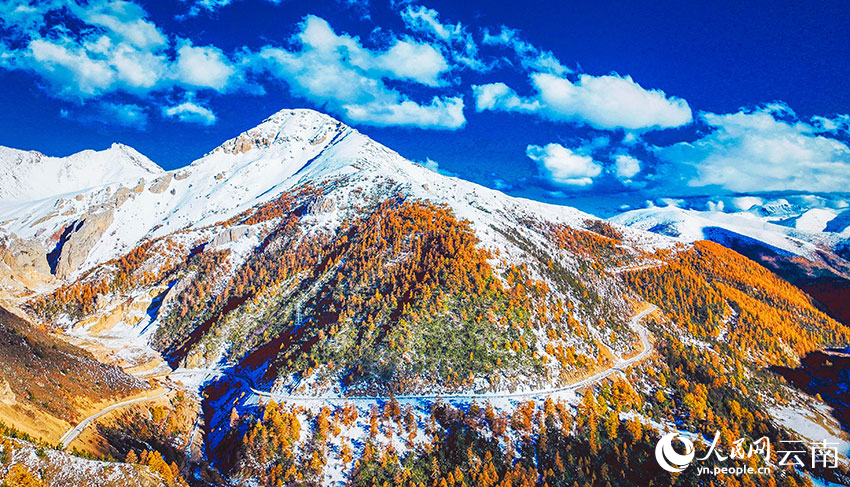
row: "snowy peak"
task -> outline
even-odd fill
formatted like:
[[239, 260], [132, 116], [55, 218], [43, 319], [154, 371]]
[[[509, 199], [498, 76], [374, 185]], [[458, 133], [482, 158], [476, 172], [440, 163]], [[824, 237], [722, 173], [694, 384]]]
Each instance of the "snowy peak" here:
[[404, 159], [398, 154], [332, 117], [310, 109], [286, 109], [273, 114], [258, 125], [225, 142], [186, 168], [185, 173], [204, 180], [214, 177], [218, 182], [218, 191], [225, 190], [246, 195], [258, 190], [263, 194], [273, 195], [295, 184], [312, 184], [331, 175], [341, 176], [369, 169], [387, 175], [398, 172], [400, 166], [414, 166], [411, 162]]
[[329, 116], [313, 110], [305, 109], [288, 109], [279, 111], [266, 119], [259, 125], [242, 133], [238, 136], [228, 140], [211, 152], [220, 152], [231, 154], [240, 154], [256, 149], [266, 149], [276, 146], [320, 146], [347, 132], [354, 130]]
[[[65, 159], [50, 158], [53, 197], [15, 201], [0, 206], [0, 230], [35, 241], [50, 253], [67, 228], [76, 228], [80, 221], [88, 221], [91, 232], [79, 237], [84, 240], [64, 274], [71, 276], [126, 253], [144, 241], [179, 232], [202, 232], [296, 188], [327, 188], [318, 207], [325, 208], [320, 216], [313, 215], [311, 220], [330, 229], [362, 205], [400, 194], [449, 206], [460, 217], [469, 221], [487, 246], [506, 247], [504, 240], [491, 227], [511, 227], [533, 219], [559, 224], [578, 224], [592, 217], [574, 209], [512, 198], [493, 190], [456, 178], [444, 176], [406, 159], [399, 154], [329, 116], [310, 110], [281, 110], [184, 168], [150, 174], [152, 163], [131, 149], [120, 145], [103, 152], [88, 151]], [[112, 155], [112, 165], [126, 169], [120, 179], [105, 177], [97, 189], [90, 179], [70, 185], [71, 176], [92, 173], [78, 170], [83, 161], [91, 167], [106, 154]], [[668, 239], [652, 237], [648, 245], [666, 245]], [[68, 177], [62, 178], [55, 175], [68, 166]], [[128, 174], [137, 178], [128, 184], [124, 180]], [[139, 184], [138, 178], [146, 179], [145, 184]]]
[[748, 212], [730, 214], [719, 211], [700, 211], [667, 206], [669, 207], [653, 207], [629, 211], [613, 217], [609, 221], [642, 230], [669, 236], [684, 242], [692, 242], [705, 239], [714, 241], [726, 246], [731, 246], [730, 239], [761, 243], [779, 251], [808, 258], [817, 258], [817, 244], [807, 241], [806, 237], [793, 229], [763, 220]]
[[131, 147], [117, 143], [102, 151], [85, 150], [67, 157], [51, 157], [35, 151], [24, 151], [0, 146], [0, 202], [16, 202], [40, 200], [54, 196], [71, 193], [116, 182], [126, 182], [131, 183], [145, 178], [149, 179], [164, 173], [163, 169]]

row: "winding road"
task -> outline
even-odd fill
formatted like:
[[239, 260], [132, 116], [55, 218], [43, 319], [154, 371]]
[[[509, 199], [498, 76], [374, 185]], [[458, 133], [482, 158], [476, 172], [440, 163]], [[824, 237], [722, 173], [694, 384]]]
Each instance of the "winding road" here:
[[[640, 324], [644, 318], [658, 309], [654, 304], [632, 316], [628, 325], [638, 333], [643, 348], [636, 356], [620, 360], [612, 366], [589, 377], [563, 387], [511, 393], [489, 393], [401, 395], [395, 396], [396, 400], [406, 401], [425, 400], [477, 400], [542, 398], [556, 394], [578, 390], [604, 380], [614, 374], [622, 372], [629, 367], [643, 360], [654, 351], [648, 336], [648, 330]], [[249, 377], [215, 369], [184, 369], [175, 371], [167, 375], [172, 379], [182, 376], [224, 377], [233, 378], [246, 384], [252, 394], [277, 401], [342, 403], [357, 401], [383, 401], [389, 399], [384, 396], [311, 396], [274, 393], [257, 389]], [[153, 400], [165, 396], [174, 389], [167, 386], [164, 391], [154, 396], [137, 398], [113, 404], [86, 418], [65, 433], [60, 439], [61, 446], [65, 448], [76, 439], [83, 430], [95, 420], [112, 411], [131, 405]]]
[[[648, 331], [640, 323], [644, 318], [658, 309], [654, 304], [631, 317], [629, 326], [638, 333], [642, 347], [641, 352], [630, 358], [621, 360], [610, 367], [591, 376], [563, 387], [509, 393], [419, 394], [393, 396], [398, 400], [430, 400], [509, 399], [544, 397], [559, 393], [578, 390], [603, 380], [616, 373], [622, 372], [630, 366], [643, 360], [652, 353], [653, 348], [648, 336]], [[275, 393], [258, 389], [249, 377], [221, 370], [209, 369], [182, 369], [168, 375], [172, 378], [187, 376], [226, 377], [235, 379], [246, 384], [252, 394], [277, 401], [323, 401], [331, 403], [354, 401], [377, 401], [389, 399], [384, 396], [318, 396], [298, 395]]]
[[111, 405], [84, 419], [75, 426], [70, 429], [61, 437], [59, 441], [62, 448], [66, 448], [71, 443], [79, 436], [87, 426], [100, 417], [112, 411], [131, 405], [154, 400], [164, 396], [171, 392], [172, 388], [166, 388], [164, 391], [154, 396], [136, 398]]
[[[445, 400], [496, 399], [519, 399], [545, 397], [555, 394], [571, 391], [575, 391], [603, 380], [618, 372], [622, 372], [630, 366], [643, 360], [651, 354], [654, 349], [648, 337], [648, 330], [639, 323], [646, 317], [658, 309], [654, 304], [633, 316], [630, 320], [630, 327], [638, 333], [642, 346], [642, 351], [631, 358], [620, 360], [611, 367], [579, 381], [563, 387], [511, 393], [455, 394], [395, 395], [396, 400], [434, 400], [441, 399]], [[376, 401], [389, 399], [384, 396], [353, 396], [349, 397], [329, 396], [310, 396], [282, 394], [259, 390], [249, 383], [250, 392], [277, 401], [313, 401], [340, 402], [359, 400]], [[249, 382], [243, 377], [237, 377], [241, 381]]]

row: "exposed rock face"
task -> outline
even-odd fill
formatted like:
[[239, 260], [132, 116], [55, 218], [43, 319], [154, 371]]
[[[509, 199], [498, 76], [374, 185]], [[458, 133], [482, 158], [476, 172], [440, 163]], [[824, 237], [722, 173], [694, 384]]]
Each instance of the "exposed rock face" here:
[[262, 124], [231, 139], [216, 148], [213, 152], [222, 151], [229, 154], [239, 154], [255, 149], [264, 149], [276, 144], [292, 144], [299, 145], [305, 142], [311, 146], [319, 146], [345, 132], [347, 128], [340, 122], [307, 110], [283, 110], [266, 119]]
[[43, 274], [49, 274], [50, 272], [44, 249], [37, 242], [30, 240], [22, 240], [14, 235], [5, 235], [0, 238], [0, 259], [7, 265], [14, 270], [31, 270]]
[[124, 322], [128, 324], [135, 324], [144, 319], [146, 315], [146, 311], [151, 303], [150, 299], [142, 297], [133, 300], [133, 298], [110, 303], [99, 303], [97, 308], [102, 308], [103, 311], [88, 317], [75, 324], [75, 328], [80, 328], [87, 329], [90, 333], [95, 335], [109, 330], [119, 323]]
[[257, 230], [251, 226], [247, 225], [235, 225], [225, 229], [214, 238], [211, 246], [216, 247], [228, 244], [246, 237], [256, 236]]
[[115, 207], [119, 207], [125, 202], [133, 196], [133, 192], [128, 188], [122, 186], [118, 188], [108, 204]]
[[0, 379], [0, 403], [8, 405], [15, 405], [17, 402], [16, 397], [9, 384], [4, 379]]
[[23, 240], [13, 235], [2, 235], [0, 239], [0, 282], [5, 286], [16, 288], [22, 285], [31, 289], [52, 278], [45, 251], [40, 244], [33, 240]]
[[166, 175], [156, 179], [153, 183], [149, 189], [152, 193], [157, 194], [162, 193], [167, 190], [172, 179], [172, 173], [165, 174]]
[[63, 240], [57, 244], [58, 255], [54, 254], [56, 258], [54, 272], [59, 278], [67, 278], [84, 263], [91, 249], [97, 242], [113, 221], [114, 213], [113, 208], [106, 208], [102, 211], [88, 216], [84, 220], [71, 224], [71, 231], [62, 236]]
[[160, 306], [160, 313], [167, 313], [176, 299], [191, 283], [195, 277], [195, 272], [190, 272], [176, 283], [169, 289], [164, 297]]
[[254, 148], [264, 148], [269, 146], [273, 140], [268, 137], [258, 134], [243, 133], [238, 137], [224, 144], [221, 148], [225, 153], [236, 154], [246, 152]]

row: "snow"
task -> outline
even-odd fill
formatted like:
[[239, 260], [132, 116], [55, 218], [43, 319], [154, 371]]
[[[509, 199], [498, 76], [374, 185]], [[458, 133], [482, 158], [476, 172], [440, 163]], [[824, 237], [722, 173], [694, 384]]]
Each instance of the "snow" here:
[[825, 440], [831, 444], [837, 444], [839, 454], [846, 460], [850, 453], [850, 445], [846, 433], [842, 432], [841, 428], [829, 414], [816, 414], [803, 407], [777, 407], [769, 410], [771, 417], [775, 418], [780, 424], [812, 442], [820, 442]]
[[39, 200], [59, 195], [76, 193], [83, 190], [115, 182], [136, 182], [144, 178], [149, 180], [163, 173], [164, 170], [130, 147], [120, 144], [113, 144], [110, 148], [100, 151], [86, 150], [67, 157], [50, 157], [34, 151], [27, 152], [0, 146], [0, 199], [1, 203]]
[[613, 222], [642, 230], [660, 233], [688, 243], [705, 239], [716, 241], [726, 238], [749, 238], [788, 253], [809, 258], [816, 258], [819, 245], [826, 240], [794, 229], [772, 223], [749, 212], [727, 213], [720, 211], [700, 211], [669, 206], [667, 207], [653, 207], [629, 211], [608, 219]]
[[[25, 239], [36, 238], [48, 252], [55, 244], [55, 237], [68, 225], [93, 213], [114, 207], [113, 222], [92, 249], [78, 272], [84, 271], [127, 252], [146, 239], [161, 237], [179, 230], [198, 229], [224, 221], [258, 204], [272, 200], [288, 189], [342, 180], [328, 196], [337, 201], [337, 208], [352, 208], [364, 198], [354, 196], [355, 191], [387, 197], [397, 191], [412, 197], [447, 204], [461, 217], [471, 221], [484, 246], [509, 250], [510, 245], [490, 226], [524, 228], [527, 221], [545, 221], [581, 226], [583, 221], [595, 217], [572, 208], [517, 198], [457, 178], [441, 175], [403, 158], [398, 154], [328, 116], [311, 110], [284, 110], [275, 114], [256, 127], [228, 141], [188, 166], [168, 173], [155, 173], [153, 163], [140, 163], [136, 167], [148, 176], [144, 187], [135, 186], [136, 182], [100, 184], [112, 178], [88, 179], [94, 171], [83, 170], [63, 183], [66, 194], [28, 203], [17, 201], [0, 201], [0, 228]], [[670, 239], [625, 229], [627, 236], [647, 247], [670, 246]], [[341, 211], [314, 217], [314, 224], [330, 229], [341, 221]], [[152, 192], [153, 175], [172, 177], [164, 191]], [[109, 153], [138, 154], [123, 146], [113, 146]], [[29, 177], [30, 172], [13, 172], [12, 178]], [[87, 161], [96, 159], [89, 150]]]
[[[31, 443], [15, 439], [7, 438], [14, 446], [6, 464], [0, 464], [0, 479], [13, 465], [20, 464], [24, 466], [31, 472], [49, 472], [52, 485], [89, 485], [94, 486], [131, 485], [138, 484], [141, 479], [150, 478], [151, 473], [147, 468], [129, 464], [85, 459], [71, 455], [62, 451], [48, 448], [40, 448]], [[144, 468], [144, 473], [139, 470]]]
[[818, 208], [814, 208], [807, 211], [797, 218], [795, 224], [796, 229], [808, 232], [816, 233], [824, 231], [828, 223], [836, 217], [836, 214], [830, 210]]
[[[129, 251], [145, 240], [170, 235], [187, 249], [198, 242], [211, 242], [223, 231], [219, 223], [293, 188], [330, 183], [324, 197], [334, 201], [333, 210], [304, 216], [301, 223], [306, 231], [333, 229], [371, 197], [385, 198], [397, 193], [449, 206], [459, 218], [469, 221], [484, 248], [499, 249], [501, 261], [522, 264], [530, 256], [494, 228], [514, 230], [542, 249], [552, 247], [544, 230], [547, 223], [584, 227], [594, 217], [577, 209], [518, 198], [455, 177], [439, 174], [400, 155], [326, 115], [310, 110], [282, 110], [182, 169], [166, 172], [132, 149], [118, 144], [102, 152], [86, 151], [62, 159], [0, 147], [0, 229], [41, 242], [47, 251], [55, 244], [54, 236], [69, 224], [98, 211], [114, 211], [113, 221], [93, 247], [76, 275]], [[706, 238], [715, 229], [754, 239], [794, 255], [813, 256], [827, 237], [818, 236], [837, 213], [830, 209], [814, 208], [801, 212], [798, 201], [743, 196], [714, 202], [705, 210], [678, 208], [688, 203], [681, 199], [667, 199], [671, 206], [631, 210], [610, 219], [624, 235], [624, 245], [650, 251]], [[113, 350], [116, 358], [132, 364], [157, 356], [148, 343], [158, 321], [143, 317], [139, 321], [122, 322], [95, 336], [83, 327], [68, 331], [74, 338], [98, 342]], [[277, 393], [271, 397], [314, 410], [352, 401], [360, 411], [358, 423], [341, 436], [361, 440], [368, 428], [369, 409], [381, 399], [319, 396], [290, 396]], [[463, 409], [473, 402], [490, 401], [497, 410], [512, 411], [521, 400], [533, 398], [535, 390], [530, 380], [515, 394], [484, 394], [450, 397], [446, 401]], [[218, 247], [230, 249], [231, 268], [237, 268], [260, 243], [264, 228], [262, 222], [242, 237]], [[776, 417], [787, 426], [816, 441], [829, 432], [813, 420], [792, 409], [776, 410]], [[226, 372], [213, 369], [180, 369], [169, 376], [195, 391]], [[399, 397], [402, 408], [412, 406], [421, 423], [436, 397]], [[575, 387], [546, 389], [547, 395], [574, 405], [580, 401]], [[343, 478], [342, 466], [331, 461], [327, 471], [330, 484]], [[217, 343], [212, 367], [222, 359], [227, 343]], [[608, 272], [615, 273], [657, 264], [638, 262]], [[242, 404], [252, 408], [265, 399], [254, 393]], [[793, 227], [776, 224], [780, 219], [795, 218]], [[591, 335], [600, 335], [594, 324], [587, 324]], [[151, 296], [149, 290], [139, 290], [139, 299]], [[649, 351], [644, 330], [639, 334]], [[154, 190], [158, 180], [166, 188]], [[404, 451], [405, 445], [397, 440], [397, 447]], [[842, 439], [845, 453], [850, 444]]]

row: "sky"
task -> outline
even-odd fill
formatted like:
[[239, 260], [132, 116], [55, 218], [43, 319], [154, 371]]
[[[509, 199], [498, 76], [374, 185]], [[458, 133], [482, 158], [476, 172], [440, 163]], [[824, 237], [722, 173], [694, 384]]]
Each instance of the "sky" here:
[[707, 2], [537, 1], [512, 2], [375, 0], [195, 0], [165, 1], [0, 0], [0, 111], [0, 145], [63, 156], [85, 149], [103, 149], [118, 141], [135, 148], [166, 169], [182, 167], [280, 109], [306, 107], [326, 112], [409, 158], [431, 168], [513, 194], [557, 203], [608, 197], [636, 200], [683, 196], [772, 192], [845, 193], [850, 183], [850, 11], [839, 2]]

